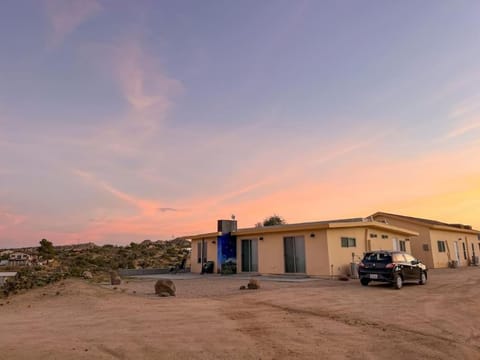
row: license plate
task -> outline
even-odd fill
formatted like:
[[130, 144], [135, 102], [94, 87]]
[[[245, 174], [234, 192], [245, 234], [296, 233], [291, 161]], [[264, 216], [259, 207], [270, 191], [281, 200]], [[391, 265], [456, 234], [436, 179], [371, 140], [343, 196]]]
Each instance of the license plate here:
[[370, 279], [378, 279], [378, 275], [376, 274], [371, 274], [369, 275]]

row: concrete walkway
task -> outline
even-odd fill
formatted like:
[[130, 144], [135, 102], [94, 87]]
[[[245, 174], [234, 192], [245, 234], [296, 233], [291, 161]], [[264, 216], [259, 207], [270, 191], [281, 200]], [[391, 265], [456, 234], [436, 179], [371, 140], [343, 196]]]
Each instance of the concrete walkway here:
[[314, 278], [312, 277], [293, 275], [262, 275], [254, 274], [250, 275], [242, 274], [227, 275], [213, 274], [182, 273], [173, 274], [172, 272], [167, 274], [161, 274], [145, 275], [131, 276], [132, 278], [145, 279], [159, 279], [182, 280], [186, 280], [203, 279], [207, 278], [212, 280], [216, 279], [220, 280], [225, 279], [230, 279], [249, 280], [250, 278], [254, 278], [262, 281], [285, 282], [309, 282], [323, 280], [325, 279]]

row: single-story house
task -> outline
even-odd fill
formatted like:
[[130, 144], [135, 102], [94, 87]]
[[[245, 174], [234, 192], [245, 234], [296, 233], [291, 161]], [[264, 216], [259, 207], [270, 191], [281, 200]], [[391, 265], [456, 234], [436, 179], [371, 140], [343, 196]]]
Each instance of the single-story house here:
[[31, 255], [25, 253], [19, 252], [14, 252], [9, 255], [9, 266], [20, 266], [31, 265], [32, 257]]
[[415, 231], [380, 222], [361, 218], [336, 220], [237, 229], [236, 220], [218, 220], [218, 231], [186, 237], [192, 241], [191, 272], [200, 273], [207, 262], [213, 262], [215, 273], [297, 274], [326, 277], [337, 276], [352, 273], [351, 264], [359, 262], [366, 251], [375, 250], [401, 250], [410, 252], [410, 238], [420, 235]]
[[465, 266], [479, 263], [478, 258], [480, 254], [480, 231], [474, 230], [470, 225], [456, 224], [451, 224], [434, 220], [426, 219], [383, 212], [378, 212], [369, 217], [378, 222], [411, 230], [420, 234], [410, 238], [412, 255], [420, 259], [430, 268], [444, 268], [450, 266]]

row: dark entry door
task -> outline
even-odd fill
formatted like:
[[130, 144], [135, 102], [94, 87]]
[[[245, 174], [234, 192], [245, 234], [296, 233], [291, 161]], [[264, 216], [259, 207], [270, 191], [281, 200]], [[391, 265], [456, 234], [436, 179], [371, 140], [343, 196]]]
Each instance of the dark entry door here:
[[242, 240], [241, 247], [242, 245], [242, 272], [258, 272], [258, 240], [244, 239], [246, 240]]
[[285, 269], [285, 273], [305, 273], [305, 251], [304, 236], [298, 236], [296, 237], [284, 237], [284, 247]]

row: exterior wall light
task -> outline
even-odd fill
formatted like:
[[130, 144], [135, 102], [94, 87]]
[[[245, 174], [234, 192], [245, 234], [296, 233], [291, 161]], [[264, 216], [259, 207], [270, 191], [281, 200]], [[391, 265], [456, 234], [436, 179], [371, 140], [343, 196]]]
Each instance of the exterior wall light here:
[[311, 233], [310, 236], [311, 238], [315, 237], [315, 233]]
[[264, 238], [263, 237], [259, 237], [259, 240], [264, 240]]

